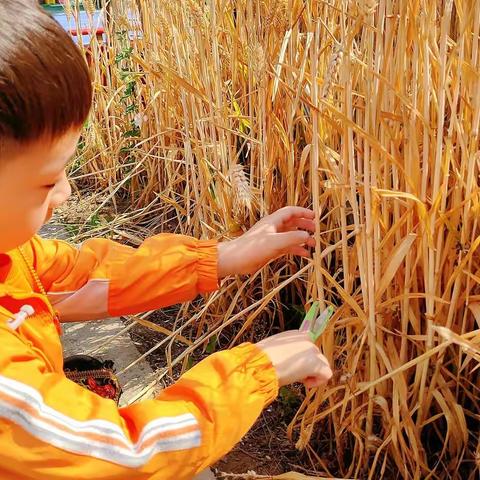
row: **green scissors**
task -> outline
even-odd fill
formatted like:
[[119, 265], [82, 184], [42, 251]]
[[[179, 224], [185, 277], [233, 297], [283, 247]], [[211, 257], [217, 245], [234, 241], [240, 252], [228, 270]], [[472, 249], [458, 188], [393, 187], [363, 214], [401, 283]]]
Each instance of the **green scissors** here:
[[300, 331], [309, 332], [311, 338], [314, 343], [324, 331], [327, 326], [329, 321], [334, 313], [334, 309], [331, 305], [325, 310], [317, 317], [317, 315], [319, 308], [319, 302], [317, 301], [312, 304], [312, 305], [306, 315], [300, 327]]

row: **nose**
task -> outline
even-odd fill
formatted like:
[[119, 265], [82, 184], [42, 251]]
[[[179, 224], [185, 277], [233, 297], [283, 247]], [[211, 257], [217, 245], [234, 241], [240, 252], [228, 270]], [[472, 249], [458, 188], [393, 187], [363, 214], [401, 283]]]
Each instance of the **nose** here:
[[52, 194], [50, 202], [50, 209], [56, 209], [66, 201], [70, 196], [72, 192], [70, 184], [67, 178], [66, 172], [64, 173], [61, 180], [57, 183]]

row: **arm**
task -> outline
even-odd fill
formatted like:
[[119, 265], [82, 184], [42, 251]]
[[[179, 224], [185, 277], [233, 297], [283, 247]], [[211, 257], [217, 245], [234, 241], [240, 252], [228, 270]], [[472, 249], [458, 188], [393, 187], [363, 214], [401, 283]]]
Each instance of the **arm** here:
[[62, 374], [49, 371], [41, 357], [20, 339], [17, 334], [2, 325], [0, 329], [2, 348], [0, 359], [0, 479], [29, 478], [52, 480], [63, 480], [83, 478], [108, 479], [148, 479], [160, 472], [162, 480], [189, 478], [218, 459], [233, 447], [249, 429], [265, 406], [276, 397], [278, 386], [277, 377], [268, 356], [255, 346], [247, 344], [211, 356], [190, 370], [177, 383], [163, 391], [157, 398], [118, 409], [113, 401], [104, 399], [66, 379]]
[[88, 240], [78, 249], [63, 241], [42, 239], [38, 236], [33, 238], [26, 249], [52, 304], [58, 311], [62, 321], [74, 321], [104, 318], [110, 316], [142, 312], [193, 299], [199, 294], [215, 290], [218, 286], [217, 255], [217, 241], [199, 241], [186, 236], [163, 234], [148, 239], [137, 249], [103, 239]]
[[314, 212], [298, 207], [285, 207], [262, 219], [244, 235], [234, 240], [218, 244], [214, 241], [199, 241], [187, 236], [164, 234], [149, 238], [137, 250], [108, 240], [94, 239], [85, 242], [79, 250], [64, 242], [36, 237], [29, 243], [31, 259], [49, 295], [50, 300], [59, 313], [62, 321], [71, 321], [103, 318], [110, 315], [119, 315], [155, 309], [192, 299], [198, 294], [217, 290], [218, 279], [230, 275], [252, 273], [274, 258], [287, 254], [309, 256], [308, 247], [315, 247], [315, 241], [308, 232], [315, 231]]

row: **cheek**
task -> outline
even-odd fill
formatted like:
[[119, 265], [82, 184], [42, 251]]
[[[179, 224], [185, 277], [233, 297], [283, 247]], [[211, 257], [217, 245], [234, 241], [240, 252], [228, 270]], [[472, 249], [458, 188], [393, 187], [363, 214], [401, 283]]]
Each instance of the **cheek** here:
[[70, 197], [71, 193], [71, 187], [65, 175], [62, 180], [59, 182], [51, 193], [49, 203], [49, 209], [53, 210], [57, 208], [61, 205]]
[[45, 221], [48, 209], [48, 198], [39, 196], [32, 198], [33, 196], [25, 195], [17, 198], [15, 202], [9, 202], [9, 208], [0, 208], [0, 226], [2, 233], [0, 240], [0, 251], [4, 252], [15, 248], [29, 240], [32, 236], [36, 234]]
[[22, 230], [31, 237], [33, 235], [37, 233], [44, 223], [47, 215], [48, 209], [49, 204], [47, 198], [45, 201], [36, 204], [25, 210], [24, 214], [25, 222], [19, 221], [22, 225]]

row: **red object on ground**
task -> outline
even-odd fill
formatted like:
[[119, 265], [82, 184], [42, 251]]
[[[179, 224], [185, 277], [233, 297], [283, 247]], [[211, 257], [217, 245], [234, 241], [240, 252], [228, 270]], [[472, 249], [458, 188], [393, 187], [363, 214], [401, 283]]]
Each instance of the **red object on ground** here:
[[100, 396], [104, 398], [111, 399], [116, 399], [116, 393], [115, 389], [112, 385], [108, 384], [103, 386], [98, 384], [93, 377], [88, 377], [87, 382], [89, 389]]

